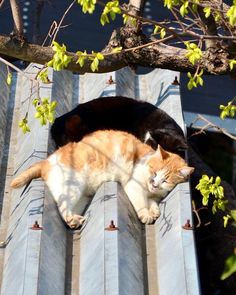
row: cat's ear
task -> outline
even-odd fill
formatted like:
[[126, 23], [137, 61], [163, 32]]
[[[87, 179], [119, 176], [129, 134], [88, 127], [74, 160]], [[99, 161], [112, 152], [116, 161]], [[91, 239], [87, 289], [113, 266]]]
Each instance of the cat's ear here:
[[193, 167], [185, 166], [183, 167], [178, 170], [181, 176], [185, 178], [185, 179], [189, 178], [189, 176], [193, 173], [194, 169]]
[[160, 145], [158, 145], [156, 153], [160, 159], [161, 158], [163, 160], [169, 157], [169, 153], [163, 149]]

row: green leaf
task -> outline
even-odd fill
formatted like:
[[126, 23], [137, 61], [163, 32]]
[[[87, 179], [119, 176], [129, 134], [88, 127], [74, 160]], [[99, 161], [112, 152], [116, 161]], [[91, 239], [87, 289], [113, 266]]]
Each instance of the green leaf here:
[[234, 221], [236, 221], [236, 210], [232, 210], [231, 209], [230, 214]]
[[188, 1], [184, 2], [180, 8], [180, 13], [183, 18], [188, 12], [187, 8], [188, 6]]
[[188, 90], [192, 90], [193, 86], [192, 80], [188, 80], [190, 81], [187, 83], [187, 86]]
[[231, 72], [233, 70], [235, 65], [236, 65], [236, 60], [232, 59], [230, 61], [229, 59], [229, 64]]
[[160, 30], [160, 26], [156, 25], [155, 24], [153, 34], [157, 34]]
[[202, 56], [202, 52], [200, 48], [198, 48], [198, 47], [195, 43], [185, 42], [187, 53], [185, 55], [188, 59], [193, 65], [198, 61], [200, 60]]
[[20, 121], [18, 125], [21, 129], [23, 133], [24, 134], [28, 132], [30, 132], [30, 127], [29, 129], [27, 117], [26, 117]]
[[224, 280], [230, 276], [235, 272], [236, 272], [236, 254], [234, 254], [227, 258], [226, 262], [225, 260], [225, 265], [223, 273], [221, 276], [221, 280]]
[[220, 21], [221, 17], [221, 14], [220, 16], [219, 12], [216, 11], [214, 14], [214, 18], [215, 22], [216, 22]]
[[39, 118], [43, 115], [39, 112], [36, 112], [34, 116], [35, 118]]
[[80, 67], [83, 67], [86, 59], [88, 58], [87, 52], [86, 51], [82, 52], [81, 51], [77, 51], [76, 54], [77, 56], [78, 54], [78, 61], [77, 59], [76, 63], [79, 63]]
[[11, 85], [12, 81], [12, 74], [9, 70], [8, 72], [7, 79], [6, 81], [8, 85]]
[[205, 14], [205, 17], [208, 18], [211, 14], [211, 8], [209, 7], [205, 7], [203, 10]]
[[215, 182], [217, 186], [219, 186], [221, 182], [221, 178], [218, 176], [217, 175]]
[[100, 18], [100, 21], [103, 26], [107, 23], [111, 22], [109, 20], [109, 19], [108, 15], [103, 13]]
[[236, 106], [232, 104], [234, 103], [231, 101], [230, 100], [226, 106], [222, 105], [219, 106], [220, 111], [221, 110], [220, 117], [223, 121], [227, 116], [231, 117], [234, 117], [235, 116]]
[[104, 55], [101, 53], [97, 53], [96, 56], [98, 59], [99, 60], [104, 60]]
[[78, 2], [82, 7], [82, 9], [83, 13], [87, 13], [87, 11], [90, 15], [91, 14], [94, 12], [96, 3], [96, 0], [78, 0]]
[[167, 7], [168, 9], [172, 9], [172, 6], [174, 6], [174, 4], [172, 0], [164, 0], [164, 7]]
[[102, 13], [101, 18], [100, 16], [100, 21], [102, 25], [106, 25], [105, 24], [110, 22], [108, 15], [109, 15], [112, 20], [114, 21], [116, 17], [117, 14], [121, 14], [121, 10], [119, 6], [119, 1], [111, 1], [107, 2]]
[[164, 28], [163, 27], [160, 32], [160, 36], [162, 40], [165, 36], [166, 34], [166, 32]]
[[99, 61], [97, 57], [96, 56], [91, 64], [91, 66], [90, 66], [92, 71], [94, 72], [98, 70]]
[[56, 101], [52, 101], [50, 105], [50, 109], [52, 110], [56, 110], [55, 109], [57, 105], [57, 102]]
[[233, 26], [236, 24], [236, 5], [234, 5], [236, 4], [232, 5], [229, 9], [226, 14], [229, 20], [230, 25]]
[[50, 81], [48, 77], [48, 68], [47, 68], [44, 70], [40, 71], [38, 77], [42, 82], [46, 84], [50, 83]]
[[34, 106], [35, 108], [37, 106], [39, 102], [39, 98], [37, 98], [33, 100], [32, 103]]
[[116, 47], [112, 49], [112, 52], [115, 53], [120, 53], [121, 52], [123, 48], [121, 47]]
[[53, 123], [55, 119], [54, 112], [49, 112], [48, 116], [47, 117], [48, 121], [51, 123]]
[[137, 22], [136, 18], [129, 16], [125, 14], [122, 15], [123, 19], [123, 23], [125, 24], [129, 23], [128, 22], [134, 26], [136, 26]]
[[219, 176], [216, 177], [215, 182], [213, 177], [210, 177], [210, 178], [206, 175], [202, 175], [202, 177], [196, 187], [196, 189], [200, 191], [201, 195], [203, 196], [202, 200], [202, 204], [205, 206], [209, 205], [208, 204], [210, 195], [214, 197], [215, 199], [213, 202], [212, 211], [214, 215], [218, 210], [225, 211], [225, 207], [228, 202], [228, 201], [223, 199], [224, 197], [224, 191], [222, 186], [220, 186], [221, 180]]
[[47, 66], [54, 67], [52, 68], [56, 71], [59, 71], [67, 67], [70, 62], [71, 62], [72, 58], [72, 56], [68, 56], [66, 53], [66, 46], [63, 44], [62, 46], [58, 44], [55, 40], [53, 43], [52, 49], [56, 52], [55, 53], [52, 60], [50, 60], [47, 64]]
[[224, 224], [224, 228], [226, 228], [228, 223], [229, 219], [231, 219], [231, 217], [228, 213], [226, 216], [223, 216]]

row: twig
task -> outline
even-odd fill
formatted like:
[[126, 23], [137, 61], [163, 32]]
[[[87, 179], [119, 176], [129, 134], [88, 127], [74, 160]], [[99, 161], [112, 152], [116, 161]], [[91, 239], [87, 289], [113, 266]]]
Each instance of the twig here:
[[19, 36], [23, 36], [23, 25], [21, 13], [19, 5], [18, 0], [10, 0], [10, 4], [13, 18], [14, 24], [14, 33]]
[[180, 20], [178, 16], [172, 8], [171, 11], [176, 20], [183, 32], [185, 31], [185, 28], [183, 24]]
[[64, 13], [57, 27], [53, 38], [52, 37], [52, 42], [51, 42], [52, 44], [54, 40], [55, 42], [55, 39], [64, 20], [66, 15], [67, 15], [69, 11], [75, 3], [77, 1], [75, 0], [68, 6], [68, 7]]
[[0, 0], [0, 9], [3, 5], [5, 0]]
[[[230, 133], [224, 128], [222, 128], [216, 125], [207, 119], [203, 116], [199, 114], [198, 115], [194, 121], [192, 122], [190, 126], [196, 129], [200, 129], [200, 131], [192, 135], [195, 135], [200, 133], [204, 133], [206, 129], [207, 130], [210, 129], [214, 129], [222, 133], [230, 138], [234, 140], [236, 140], [236, 136], [234, 136]], [[202, 127], [196, 126], [192, 126], [198, 121], [202, 121], [206, 123], [206, 125]]]
[[[202, 225], [202, 221], [199, 215], [199, 211], [204, 210], [209, 210], [207, 209], [209, 208], [205, 207], [196, 208], [195, 202], [193, 200], [192, 203], [192, 210], [196, 217], [198, 221], [198, 224], [194, 227], [198, 228]], [[207, 226], [212, 223], [210, 221], [206, 223], [204, 223], [204, 226]]]
[[21, 70], [17, 67], [11, 63], [1, 57], [0, 56], [0, 61], [5, 64], [9, 67], [13, 69], [25, 77], [38, 85], [39, 82], [36, 79], [32, 78], [23, 71]]

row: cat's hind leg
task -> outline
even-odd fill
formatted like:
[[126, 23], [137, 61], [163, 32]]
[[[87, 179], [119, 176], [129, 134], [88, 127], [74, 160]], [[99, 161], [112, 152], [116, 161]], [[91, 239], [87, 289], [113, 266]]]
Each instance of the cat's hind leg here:
[[63, 220], [67, 223], [69, 227], [74, 229], [78, 227], [83, 223], [85, 219], [82, 215], [85, 209], [89, 202], [89, 198], [85, 195], [86, 189], [86, 183], [82, 181], [80, 177], [71, 169], [63, 167], [58, 165], [52, 168], [46, 182], [57, 204], [58, 209]]
[[57, 203], [58, 209], [62, 218], [71, 229], [75, 229], [82, 225], [85, 220], [85, 217], [81, 215], [88, 202], [87, 198], [83, 197], [79, 197], [80, 194], [77, 194], [77, 196], [73, 196], [70, 191], [69, 195], [62, 194], [59, 198]]

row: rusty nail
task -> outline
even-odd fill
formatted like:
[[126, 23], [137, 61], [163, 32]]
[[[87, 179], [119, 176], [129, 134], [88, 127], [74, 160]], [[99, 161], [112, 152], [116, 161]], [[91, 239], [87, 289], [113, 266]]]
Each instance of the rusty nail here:
[[188, 219], [185, 224], [185, 225], [182, 226], [183, 229], [188, 230], [192, 230], [193, 228], [190, 223], [190, 220]]
[[108, 79], [107, 84], [111, 84], [110, 85], [115, 83], [113, 80], [112, 76], [110, 76], [109, 81]]
[[180, 85], [179, 81], [178, 80], [176, 75], [175, 78], [173, 82], [172, 81], [172, 85]]
[[108, 227], [105, 228], [105, 230], [110, 231], [114, 231], [119, 229], [120, 228], [116, 227], [113, 220], [112, 219]]
[[32, 227], [30, 227], [30, 229], [35, 230], [42, 230], [43, 228], [39, 226], [39, 224], [37, 220], [36, 220]]

